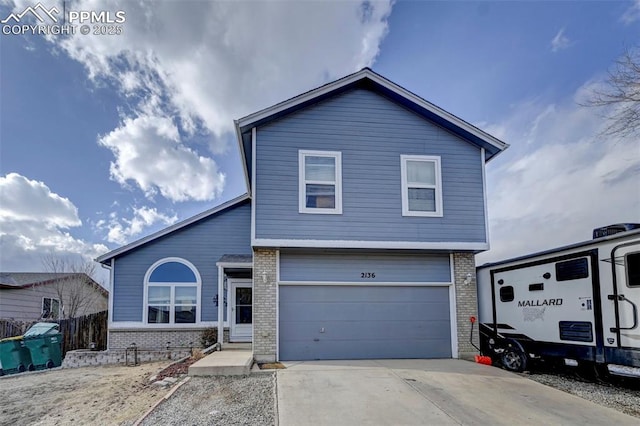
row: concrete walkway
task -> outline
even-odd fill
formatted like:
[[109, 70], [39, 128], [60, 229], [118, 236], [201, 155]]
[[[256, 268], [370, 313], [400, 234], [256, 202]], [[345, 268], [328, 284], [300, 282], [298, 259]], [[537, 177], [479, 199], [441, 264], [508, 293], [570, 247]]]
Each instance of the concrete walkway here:
[[368, 360], [364, 361], [340, 361], [284, 362], [288, 369], [277, 372], [277, 395], [280, 426], [299, 425], [500, 425], [603, 425], [608, 424], [625, 425], [640, 424], [637, 419], [497, 368], [460, 360]]
[[189, 376], [203, 376], [236, 375], [249, 375], [253, 361], [253, 354], [251, 350], [225, 350], [213, 352], [190, 366], [188, 372]]

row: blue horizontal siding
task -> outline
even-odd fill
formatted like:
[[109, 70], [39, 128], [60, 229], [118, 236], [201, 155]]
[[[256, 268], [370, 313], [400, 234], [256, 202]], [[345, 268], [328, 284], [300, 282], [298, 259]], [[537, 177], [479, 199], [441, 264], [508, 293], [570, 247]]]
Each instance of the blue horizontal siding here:
[[[280, 280], [299, 282], [310, 281], [375, 283], [380, 282], [451, 282], [449, 256], [445, 254], [414, 254], [392, 253], [357, 253], [338, 251], [333, 252], [295, 251], [281, 251], [280, 258]], [[362, 278], [360, 273], [375, 273], [375, 278]]]
[[179, 257], [189, 261], [197, 268], [202, 280], [201, 299], [202, 321], [217, 321], [217, 308], [213, 302], [213, 297], [217, 294], [218, 274], [216, 263], [224, 254], [251, 254], [250, 235], [250, 222], [251, 210], [249, 202], [245, 202], [146, 244], [129, 252], [115, 260], [113, 298], [113, 321], [143, 321], [143, 311], [144, 276], [149, 267], [158, 260], [168, 257]]
[[[482, 167], [479, 149], [385, 98], [368, 90], [352, 90], [257, 129], [256, 180], [256, 238], [380, 241], [446, 242], [486, 242]], [[298, 153], [300, 149], [342, 151], [343, 215], [298, 214]], [[400, 158], [402, 154], [441, 156], [444, 216], [440, 218], [403, 217], [401, 205], [401, 174]]]

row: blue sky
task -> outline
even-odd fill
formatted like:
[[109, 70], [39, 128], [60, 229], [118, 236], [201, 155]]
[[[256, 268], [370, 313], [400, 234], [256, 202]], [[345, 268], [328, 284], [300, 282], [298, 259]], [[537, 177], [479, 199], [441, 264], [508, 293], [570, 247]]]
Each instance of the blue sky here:
[[[511, 144], [511, 148], [488, 165], [487, 171], [492, 250], [477, 257], [480, 262], [505, 258], [590, 238], [591, 228], [617, 222], [640, 222], [640, 146], [637, 141], [598, 137], [605, 123], [601, 111], [578, 106], [594, 88], [602, 87], [607, 71], [626, 48], [637, 46], [640, 32], [640, 1], [568, 2], [432, 2], [428, 1], [368, 2], [141, 2], [67, 1], [66, 10], [126, 12], [121, 35], [0, 35], [0, 270], [40, 270], [42, 255], [49, 252], [93, 257], [242, 194], [245, 188], [231, 121], [366, 66], [441, 107]], [[22, 0], [0, 2], [0, 18], [36, 4]], [[43, 6], [62, 8], [61, 3], [42, 1]]]

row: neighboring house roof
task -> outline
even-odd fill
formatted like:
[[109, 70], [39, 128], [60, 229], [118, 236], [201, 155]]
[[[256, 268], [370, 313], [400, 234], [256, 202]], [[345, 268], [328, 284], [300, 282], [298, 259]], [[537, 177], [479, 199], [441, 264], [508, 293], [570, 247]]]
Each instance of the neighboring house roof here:
[[133, 242], [129, 244], [107, 253], [95, 259], [98, 262], [104, 264], [108, 264], [111, 259], [121, 255], [138, 247], [191, 225], [199, 221], [210, 217], [227, 209], [249, 200], [249, 194], [244, 194], [236, 198], [182, 221], [161, 230], [148, 236]]
[[360, 87], [372, 90], [400, 104], [428, 120], [433, 122], [473, 144], [485, 149], [485, 159], [488, 161], [507, 148], [509, 145], [454, 115], [429, 102], [417, 95], [387, 79], [369, 68], [365, 68], [357, 72], [304, 93], [249, 115], [235, 121], [237, 138], [242, 156], [246, 182], [249, 188], [251, 169], [251, 129], [260, 126], [328, 98], [351, 89]]
[[[85, 273], [47, 273], [19, 272], [0, 272], [0, 289], [12, 289], [27, 288], [53, 284], [63, 279], [71, 278], [75, 277], [82, 278], [83, 281], [92, 283], [96, 289], [102, 293], [106, 298], [109, 292], [105, 289]], [[88, 279], [91, 281], [86, 281]]]

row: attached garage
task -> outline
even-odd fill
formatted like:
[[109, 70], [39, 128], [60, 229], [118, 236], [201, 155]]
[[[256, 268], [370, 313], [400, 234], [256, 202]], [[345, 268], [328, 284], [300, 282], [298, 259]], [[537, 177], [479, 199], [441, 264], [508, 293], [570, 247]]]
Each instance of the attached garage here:
[[442, 286], [401, 286], [286, 285], [280, 287], [279, 304], [279, 348], [281, 360], [420, 358], [448, 358], [452, 356], [449, 299], [449, 288]]

